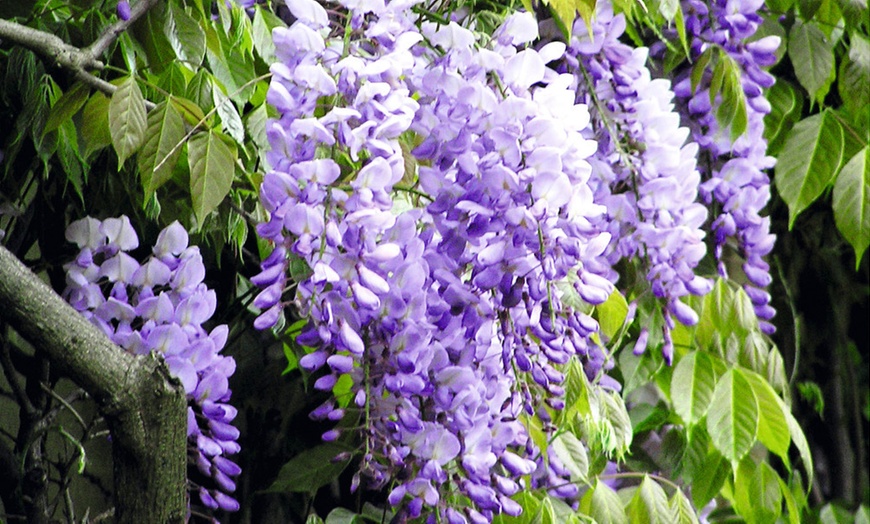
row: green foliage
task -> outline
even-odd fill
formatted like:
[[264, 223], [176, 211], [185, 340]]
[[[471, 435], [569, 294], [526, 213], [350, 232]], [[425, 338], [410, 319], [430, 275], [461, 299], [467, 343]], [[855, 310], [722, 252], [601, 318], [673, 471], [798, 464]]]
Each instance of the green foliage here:
[[335, 460], [340, 455], [352, 450], [346, 446], [338, 443], [324, 443], [300, 453], [281, 468], [269, 490], [275, 492], [303, 492], [314, 493], [321, 487], [333, 481], [349, 464], [350, 458]]
[[157, 190], [172, 178], [173, 170], [181, 151], [179, 144], [184, 140], [184, 122], [171, 100], [162, 102], [148, 114], [147, 121], [146, 138], [138, 158], [138, 166], [146, 201], [151, 198]]
[[230, 191], [234, 175], [236, 155], [235, 147], [228, 145], [228, 141], [220, 132], [209, 131], [194, 135], [189, 142], [188, 156], [190, 171], [190, 189], [194, 212], [200, 224], [204, 223], [207, 215], [213, 211]]
[[788, 52], [798, 80], [815, 101], [822, 102], [827, 94], [834, 79], [834, 46], [836, 42], [824, 33], [820, 27], [814, 22], [805, 22], [798, 20], [789, 32]]
[[629, 520], [619, 496], [613, 489], [603, 482], [599, 481], [595, 484], [593, 489], [588, 490], [580, 502], [580, 511], [585, 514], [593, 518], [596, 523], [601, 524], [627, 524]]
[[[571, 284], [572, 274], [559, 289], [565, 302], [598, 318], [601, 338], [623, 387], [621, 394], [594, 387], [577, 359], [563, 365], [566, 409], [550, 414], [559, 430], [553, 433], [540, 416], [522, 416], [534, 446], [553, 451], [583, 491], [576, 513], [542, 491], [524, 490], [513, 497], [526, 509], [521, 517], [497, 516], [495, 523], [628, 522], [698, 523], [697, 510], [713, 500], [731, 507], [745, 523], [801, 522], [807, 508], [795, 457], [814, 483], [811, 446], [789, 406], [789, 385], [782, 353], [759, 329], [749, 296], [731, 281], [719, 278], [710, 294], [691, 303], [701, 316], [697, 327], [675, 329], [678, 350], [674, 367], [667, 367], [659, 354], [661, 317], [650, 314], [641, 297], [614, 292], [605, 303], [593, 308], [582, 302]], [[263, 213], [253, 201], [264, 165], [260, 155], [269, 148], [265, 125], [274, 114], [265, 102], [269, 64], [276, 60], [271, 31], [285, 24], [268, 8], [257, 4], [250, 19], [240, 7], [216, 2], [215, 20], [206, 2], [169, 0], [153, 9], [107, 51], [101, 77], [118, 87], [112, 97], [80, 83], [56, 81], [36, 56], [17, 47], [5, 54], [5, 91], [20, 94], [22, 107], [5, 148], [4, 171], [9, 172], [23, 143], [31, 142], [44, 175], [59, 165], [65, 181], [79, 196], [151, 213], [161, 223], [176, 219], [196, 228], [207, 246], [245, 245], [248, 228], [245, 213]], [[773, 110], [765, 119], [768, 154], [778, 157], [774, 180], [779, 195], [788, 208], [790, 229], [817, 201], [827, 202], [839, 233], [854, 253], [858, 269], [870, 245], [870, 42], [867, 36], [866, 3], [859, 0], [768, 0], [771, 15], [762, 30], [785, 37], [775, 85], [766, 92]], [[747, 129], [747, 113], [738, 64], [713, 45], [693, 65], [690, 79], [695, 90], [705, 75], [713, 79], [710, 93], [719, 123], [734, 140]], [[637, 44], [676, 33], [675, 41], [667, 41], [665, 71], [686, 59], [686, 46], [682, 7], [677, 0], [614, 1], [629, 23], [628, 34]], [[303, 450], [280, 469], [271, 491], [312, 493], [336, 479], [350, 462], [333, 458], [352, 449], [336, 442]], [[74, 9], [66, 2], [46, 2], [46, 16], [32, 20], [34, 26], [60, 33], [65, 23], [82, 25], [65, 34], [99, 35], [111, 9], [90, 6]], [[578, 15], [589, 23], [596, 0], [551, 0], [542, 2], [566, 30]], [[307, 350], [294, 344], [304, 318], [283, 329], [284, 379], [310, 378], [298, 372], [298, 359]], [[853, 515], [829, 504], [819, 514], [820, 522], [867, 522], [866, 506]], [[326, 524], [380, 522], [380, 518], [336, 507], [326, 518]], [[668, 451], [643, 463], [643, 442], [668, 427]], [[618, 492], [599, 477], [608, 459], [622, 463]], [[631, 346], [641, 326], [651, 331], [650, 347], [643, 356], [632, 355]], [[815, 383], [798, 382], [798, 391], [817, 405], [824, 398]], [[349, 406], [349, 376], [334, 386], [341, 407]], [[782, 477], [757, 450], [775, 455], [787, 475]], [[295, 259], [291, 276], [302, 279], [311, 269]], [[627, 320], [630, 300], [639, 303], [637, 320]], [[90, 20], [94, 27], [88, 34], [81, 20]], [[308, 522], [324, 522], [313, 514]], [[532, 11], [532, 0], [521, 2]]]
[[848, 160], [838, 176], [834, 185], [833, 196], [833, 210], [837, 228], [854, 249], [857, 271], [864, 253], [870, 245], [870, 144], [861, 150]]
[[712, 400], [718, 377], [712, 358], [706, 352], [694, 351], [679, 361], [675, 369], [672, 378], [671, 387], [673, 407], [676, 414], [680, 416], [687, 425], [692, 426], [701, 421], [706, 414]]
[[108, 109], [108, 117], [109, 127], [112, 143], [118, 156], [119, 170], [127, 158], [133, 155], [139, 148], [145, 137], [147, 115], [144, 98], [135, 78], [131, 76], [121, 81], [116, 92], [112, 95]]
[[748, 381], [740, 369], [729, 369], [718, 381], [714, 390], [707, 420], [707, 429], [717, 450], [736, 467], [737, 463], [748, 453], [754, 443], [758, 433], [758, 402]]
[[675, 520], [675, 516], [670, 505], [666, 494], [660, 485], [649, 477], [645, 476], [640, 485], [634, 490], [633, 495], [626, 506], [626, 512], [629, 522], [641, 524], [672, 524]]
[[781, 152], [775, 171], [774, 181], [781, 197], [787, 204], [790, 212], [789, 227], [793, 227], [796, 218], [826, 190], [834, 179], [839, 167], [843, 152], [843, 131], [842, 126], [830, 110], [825, 111], [805, 119], [796, 124], [790, 133]]

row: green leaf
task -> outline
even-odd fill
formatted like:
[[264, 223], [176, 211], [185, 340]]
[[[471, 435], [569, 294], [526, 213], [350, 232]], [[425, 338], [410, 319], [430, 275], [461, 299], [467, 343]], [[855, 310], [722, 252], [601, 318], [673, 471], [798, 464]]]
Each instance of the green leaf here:
[[750, 485], [753, 477], [758, 469], [758, 466], [751, 456], [747, 454], [734, 468], [734, 474], [725, 487], [723, 495], [727, 498], [731, 500], [735, 512], [747, 522], [753, 524], [753, 516], [754, 518], [753, 506], [754, 502], [750, 494]]
[[205, 34], [199, 23], [180, 6], [175, 3], [169, 3], [169, 8], [166, 13], [164, 28], [164, 33], [181, 63], [195, 72], [202, 63], [205, 53]]
[[711, 97], [715, 97], [717, 93], [721, 95], [721, 101], [718, 105], [716, 116], [718, 122], [724, 128], [730, 128], [730, 138], [732, 142], [745, 132], [748, 124], [745, 95], [741, 84], [742, 70], [734, 59], [724, 53], [720, 53], [720, 59], [715, 70], [719, 71], [721, 66], [721, 89], [714, 91], [711, 85]]
[[623, 350], [618, 357], [619, 364], [619, 368], [622, 372], [624, 380], [623, 389], [625, 395], [636, 389], [643, 386], [648, 383], [663, 364], [663, 359], [657, 360], [652, 351], [647, 351], [639, 356], [634, 355], [632, 351], [627, 351]]
[[849, 160], [843, 168], [838, 176], [834, 186], [833, 201], [834, 218], [838, 229], [846, 240], [851, 244], [854, 250], [856, 259], [856, 271], [858, 271], [864, 253], [870, 244], [870, 146], [866, 146]]
[[707, 430], [716, 449], [735, 466], [748, 452], [756, 440], [758, 428], [758, 403], [750, 384], [740, 369], [729, 369], [719, 380], [715, 388], [707, 416]]
[[792, 441], [798, 450], [805, 469], [808, 475], [808, 486], [812, 486], [814, 471], [812, 456], [808, 442], [799, 423], [790, 412], [786, 412], [785, 415]]
[[212, 90], [216, 111], [221, 120], [223, 130], [233, 139], [240, 144], [244, 143], [244, 127], [241, 118], [235, 105], [219, 88]]
[[803, 98], [790, 83], [782, 79], [777, 79], [777, 83], [767, 91], [767, 98], [771, 105], [771, 112], [764, 117], [765, 130], [764, 136], [768, 143], [767, 153], [772, 156], [776, 156], [781, 149], [791, 129], [800, 119], [803, 108]]
[[851, 112], [857, 112], [870, 103], [870, 41], [857, 31], [850, 34], [850, 45], [848, 54], [842, 59], [838, 84], [839, 93], [847, 109]]
[[221, 45], [220, 36], [211, 28], [207, 34], [207, 55], [212, 74], [219, 84], [223, 86], [231, 99], [240, 104], [246, 104], [254, 90], [253, 84], [247, 84], [256, 77], [253, 62], [249, 56], [235, 49], [227, 49]]
[[253, 19], [252, 32], [253, 44], [254, 48], [265, 63], [270, 64], [276, 62], [275, 47], [272, 38], [272, 31], [275, 27], [279, 27], [284, 25], [282, 21], [267, 9], [259, 5], [255, 5], [255, 11]]
[[171, 179], [174, 167], [181, 152], [181, 147], [175, 147], [183, 140], [185, 135], [183, 121], [173, 104], [163, 101], [149, 113], [147, 120], [146, 138], [138, 158], [139, 169], [146, 200], [150, 198], [158, 188]]
[[522, 490], [513, 496], [513, 500], [517, 502], [523, 509], [523, 513], [515, 517], [502, 513], [496, 515], [493, 520], [493, 524], [541, 524], [543, 520], [542, 518], [543, 514], [542, 501], [537, 497], [535, 493], [529, 490]]
[[843, 508], [837, 505], [828, 502], [821, 510], [819, 514], [819, 520], [820, 524], [852, 524], [853, 520], [852, 516]]
[[167, 67], [165, 71], [160, 76], [158, 82], [158, 87], [171, 94], [179, 96], [185, 94], [187, 89], [187, 77], [183, 71], [182, 66], [177, 63], [173, 63]]
[[566, 431], [561, 433], [552, 440], [551, 448], [565, 468], [569, 471], [573, 482], [585, 481], [587, 477], [589, 467], [587, 451], [584, 445], [571, 433]]
[[823, 393], [818, 384], [812, 381], [800, 381], [796, 385], [801, 398], [811, 405], [813, 409], [820, 417], [824, 417], [825, 402]]
[[186, 95], [189, 100], [197, 109], [200, 113], [210, 111], [213, 107], [213, 96], [212, 92], [215, 88], [214, 83], [214, 77], [205, 69], [200, 69], [188, 83]]
[[704, 297], [702, 313], [695, 332], [696, 338], [701, 348], [712, 349], [715, 339], [723, 334], [732, 334], [739, 339], [745, 338], [749, 332], [757, 326], [757, 321], [751, 301], [743, 289], [733, 287], [730, 281], [721, 278], [716, 281], [712, 290]]
[[782, 356], [777, 347], [773, 346], [769, 352], [767, 360], [766, 377], [768, 382], [779, 395], [787, 396], [789, 391], [788, 379], [786, 375], [785, 366]]
[[809, 117], [796, 124], [792, 130], [779, 156], [775, 171], [775, 184], [780, 195], [789, 207], [789, 228], [792, 228], [798, 215], [818, 198], [828, 186], [835, 175], [840, 163], [843, 150], [843, 129], [829, 110]]
[[118, 164], [119, 170], [126, 159], [138, 150], [145, 136], [146, 124], [146, 110], [144, 99], [136, 81], [133, 77], [128, 77], [121, 82], [116, 91], [112, 96], [109, 104], [108, 115], [109, 129], [113, 145], [119, 158]]
[[676, 15], [680, 8], [680, 4], [679, 0], [660, 0], [658, 8], [659, 12], [664, 18], [668, 22], [674, 21]]
[[306, 492], [311, 493], [336, 479], [349, 463], [350, 459], [336, 462], [333, 460], [343, 452], [353, 451], [346, 446], [335, 442], [322, 444], [307, 450], [297, 455], [282, 467], [272, 485], [268, 488], [268, 492]]
[[626, 507], [626, 512], [629, 521], [633, 524], [674, 524], [674, 514], [664, 491], [659, 484], [646, 475]]
[[602, 333], [609, 339], [613, 339], [624, 324], [628, 311], [628, 304], [624, 296], [618, 290], [614, 290], [605, 302], [596, 307], [597, 316]]
[[[543, 430], [543, 423], [537, 415], [528, 415], [524, 413], [520, 416], [520, 420], [532, 441], [538, 449], [542, 451], [547, 449], [548, 445], [548, 441], [546, 433]], [[546, 466], [548, 463], [548, 453], [541, 453]]]
[[692, 478], [692, 500], [696, 507], [704, 507], [720, 492], [726, 480], [730, 474], [730, 469], [726, 467], [728, 462], [721, 454], [714, 450], [706, 455], [699, 465]]
[[269, 144], [266, 132], [266, 125], [268, 121], [268, 117], [267, 106], [264, 104], [249, 112], [244, 119], [245, 127], [249, 136], [260, 152], [264, 152], [268, 150]]
[[778, 482], [779, 476], [767, 462], [761, 462], [757, 468], [749, 484], [749, 495], [752, 505], [753, 522], [760, 524], [774, 524], [782, 513], [782, 493]]
[[744, 370], [743, 374], [750, 384], [758, 402], [759, 419], [758, 426], [758, 440], [770, 450], [782, 458], [784, 462], [788, 464], [788, 451], [791, 439], [787, 421], [785, 415], [787, 409], [785, 405], [765, 379], [756, 373]]
[[580, 505], [580, 511], [593, 518], [597, 524], [628, 524], [628, 520], [621, 500], [616, 492], [606, 484], [599, 480], [593, 489], [588, 490], [581, 500]]
[[[671, 411], [660, 402], [659, 404], [654, 406], [647, 403], [638, 403], [633, 405], [629, 412], [632, 423], [633, 433], [636, 436], [641, 433], [659, 430], [664, 424], [669, 422]], [[677, 432], [671, 432], [667, 435], [670, 435]]]
[[353, 379], [350, 374], [341, 374], [339, 377], [332, 391], [337, 403], [341, 408], [345, 408], [349, 405], [353, 395], [351, 394], [354, 383]]
[[288, 363], [284, 370], [282, 371], [282, 375], [285, 375], [293, 371], [298, 368], [298, 358], [292, 346], [287, 343], [283, 343], [283, 351]]
[[[150, 9], [146, 13], [137, 23], [132, 26], [134, 38], [129, 39], [128, 44], [136, 47], [140, 42], [147, 59], [147, 63], [152, 71], [157, 74], [161, 73], [165, 67], [174, 62], [178, 58], [164, 31], [168, 15], [167, 2], [160, 2]], [[128, 67], [136, 65], [135, 55], [129, 46], [126, 55], [128, 62]], [[125, 31], [122, 35], [121, 41], [124, 42], [123, 37], [129, 35]]]
[[170, 101], [178, 112], [189, 125], [193, 126], [202, 125], [203, 121], [207, 126], [209, 121], [206, 118], [201, 108], [195, 103], [188, 99], [182, 97], [172, 96]]
[[305, 524], [324, 524], [324, 521], [317, 515], [313, 513], [306, 518], [306, 520]]
[[324, 524], [354, 524], [358, 521], [357, 514], [345, 508], [334, 508], [327, 516]]
[[821, 6], [823, 0], [798, 0], [798, 6], [800, 14], [802, 19], [807, 21], [812, 19]]
[[766, 4], [770, 10], [774, 13], [785, 13], [794, 4], [795, 0], [767, 0]]
[[228, 146], [218, 132], [210, 131], [192, 136], [188, 146], [188, 158], [190, 169], [190, 188], [194, 212], [200, 225], [204, 223], [207, 217], [220, 203], [229, 192], [234, 176], [235, 167], [234, 163], [236, 154], [235, 149]]
[[95, 92], [85, 106], [83, 110], [81, 132], [84, 140], [85, 150], [84, 156], [87, 158], [91, 153], [111, 144], [111, 136], [108, 123], [108, 112], [110, 99], [101, 92]]
[[563, 385], [565, 392], [566, 412], [572, 415], [577, 415], [584, 417], [598, 413], [597, 404], [590, 396], [588, 380], [582, 366], [577, 358], [572, 358], [567, 364], [564, 370], [565, 378]]
[[675, 516], [674, 524], [699, 524], [699, 522], [695, 511], [690, 502], [681, 489], [677, 489], [670, 500], [670, 504]]
[[605, 426], [601, 435], [604, 445], [604, 450], [609, 454], [614, 453], [619, 459], [629, 450], [633, 437], [633, 429], [628, 411], [622, 398], [619, 394], [608, 390], [600, 389], [599, 397], [601, 401], [599, 405]]
[[681, 358], [674, 371], [671, 382], [671, 396], [675, 412], [690, 426], [698, 423], [706, 414], [712, 398], [717, 379], [712, 360], [705, 351], [694, 351]]
[[82, 82], [77, 82], [55, 102], [50, 111], [42, 132], [43, 136], [57, 129], [62, 123], [70, 120], [85, 104], [88, 100], [88, 96], [90, 92], [90, 88]]
[[557, 22], [569, 31], [572, 26], [578, 12], [581, 17], [590, 28], [591, 35], [591, 23], [594, 16], [597, 0], [543, 0], [544, 4], [549, 6], [550, 10], [557, 18]]
[[800, 524], [800, 520], [801, 514], [794, 496], [786, 483], [781, 478], [777, 476], [777, 481], [779, 485], [782, 496], [785, 501], [788, 517], [789, 524]]
[[758, 373], [766, 373], [767, 367], [767, 360], [770, 349], [766, 339], [759, 331], [752, 331], [747, 336], [744, 343], [738, 358], [738, 363], [743, 367]]
[[870, 512], [865, 504], [861, 504], [855, 514], [855, 524], [870, 524]]
[[710, 45], [698, 58], [693, 65], [691, 72], [691, 89], [693, 94], [694, 94], [704, 75], [710, 62], [716, 47]]
[[789, 32], [788, 54], [799, 82], [806, 90], [812, 98], [819, 102], [823, 101], [830, 87], [831, 78], [834, 73], [834, 44], [815, 23], [797, 20]]
[[711, 449], [710, 438], [704, 426], [699, 425], [686, 429], [686, 443], [682, 457], [678, 466], [679, 471], [687, 482], [693, 482], [704, 467], [704, 462], [711, 453], [721, 456], [715, 449]]

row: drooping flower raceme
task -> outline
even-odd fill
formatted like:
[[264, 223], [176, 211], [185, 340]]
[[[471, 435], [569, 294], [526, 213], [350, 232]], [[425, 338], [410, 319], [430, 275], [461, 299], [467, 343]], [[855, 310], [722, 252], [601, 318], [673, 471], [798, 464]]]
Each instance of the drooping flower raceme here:
[[[715, 45], [736, 63], [740, 70], [740, 78], [746, 102], [747, 131], [732, 142], [730, 130], [720, 127], [713, 110], [721, 101], [721, 95], [709, 93], [712, 75], [708, 70], [693, 93], [689, 67], [676, 72], [675, 91], [685, 104], [684, 108], [695, 139], [712, 160], [701, 164], [705, 180], [700, 189], [707, 203], [718, 202], [720, 211], [713, 224], [717, 257], [721, 260], [723, 249], [731, 239], [745, 261], [742, 268], [748, 283], [744, 288], [752, 301], [763, 331], [771, 335], [775, 329], [770, 322], [776, 311], [770, 306], [770, 294], [764, 290], [771, 282], [768, 263], [763, 259], [773, 248], [775, 237], [770, 231], [770, 218], [761, 214], [770, 197], [770, 181], [766, 171], [774, 166], [775, 159], [767, 155], [763, 118], [771, 108], [762, 91], [774, 84], [774, 77], [762, 69], [776, 62], [775, 51], [779, 44], [779, 36], [769, 36], [750, 42], [762, 20], [758, 12], [764, 3], [759, 0], [684, 0], [682, 4], [693, 60]], [[727, 277], [724, 263], [720, 263], [720, 273]]]
[[190, 461], [202, 475], [203, 481], [189, 480], [190, 488], [206, 508], [236, 511], [240, 505], [231, 495], [236, 487], [234, 479], [241, 469], [227, 457], [238, 452], [238, 430], [230, 424], [238, 412], [229, 402], [228, 379], [236, 369], [234, 359], [220, 354], [227, 339], [228, 329], [226, 325], [217, 326], [209, 332], [202, 326], [211, 318], [216, 306], [215, 292], [204, 285], [205, 269], [197, 246], [188, 246], [188, 234], [177, 221], [161, 232], [148, 259], [140, 263], [128, 253], [140, 245], [127, 216], [100, 221], [89, 217], [71, 223], [66, 232], [67, 240], [76, 244], [80, 250], [74, 261], [65, 266], [67, 285], [63, 295], [70, 304], [104, 332], [114, 343], [134, 354], [157, 353], [163, 357], [172, 375], [182, 383], [188, 398], [188, 452]]
[[[325, 11], [314, 1], [293, 3], [296, 23], [273, 34], [280, 63], [272, 65], [273, 79], [268, 98], [281, 114], [268, 128], [270, 169], [261, 187], [261, 200], [270, 217], [257, 231], [277, 246], [252, 282], [264, 288], [254, 303], [264, 311], [255, 324], [261, 328], [273, 325], [289, 299], [311, 320], [296, 341], [312, 350], [300, 359], [300, 366], [318, 375], [313, 387], [328, 392], [346, 375], [352, 378], [351, 398], [331, 399], [311, 413], [315, 419], [360, 419], [364, 451], [361, 473], [370, 486], [381, 487], [391, 478], [399, 478], [388, 499], [414, 517], [427, 508], [440, 508], [448, 522], [487, 522], [497, 513], [519, 514], [521, 507], [509, 497], [520, 489], [520, 477], [535, 471], [537, 450], [518, 418], [535, 413], [543, 401], [561, 408], [562, 376], [555, 365], [581, 358], [591, 379], [597, 377], [607, 358], [589, 336], [599, 328], [593, 318], [564, 304], [555, 283], [573, 275], [578, 293], [592, 304], [604, 303], [613, 288], [604, 254], [611, 236], [596, 226], [605, 208], [594, 203], [589, 158], [598, 146], [582, 135], [590, 123], [587, 106], [575, 103], [573, 79], [546, 66], [563, 55], [565, 44], [553, 43], [539, 50], [525, 47], [537, 37], [537, 24], [529, 14], [511, 15], [486, 48], [458, 23], [416, 25], [409, 9], [415, 2], [346, 1], [350, 39], [327, 39], [330, 21]], [[304, 259], [312, 273], [297, 283], [296, 297], [284, 298], [289, 255]], [[441, 497], [447, 485], [465, 495], [473, 504], [458, 510]], [[323, 439], [340, 438], [338, 430], [330, 430]]]
[[614, 238], [607, 252], [610, 263], [638, 257], [647, 265], [647, 276], [654, 295], [664, 300], [663, 353], [669, 363], [673, 356], [673, 344], [670, 333], [674, 318], [687, 325], [693, 325], [699, 320], [695, 311], [680, 299], [689, 294], [706, 294], [711, 288], [711, 281], [695, 274], [695, 268], [706, 253], [703, 226], [707, 217], [706, 207], [697, 201], [701, 178], [696, 166], [698, 144], [687, 140], [690, 129], [681, 126], [679, 114], [674, 110], [674, 94], [667, 79], [653, 79], [647, 65], [648, 49], [632, 48], [618, 40], [625, 30], [624, 15], [614, 16], [610, 2], [599, 2], [591, 35], [584, 20], [576, 20], [569, 50], [566, 54], [564, 69], [575, 74], [580, 100], [593, 107], [594, 131], [599, 148], [593, 158], [595, 199], [608, 209], [602, 224]]

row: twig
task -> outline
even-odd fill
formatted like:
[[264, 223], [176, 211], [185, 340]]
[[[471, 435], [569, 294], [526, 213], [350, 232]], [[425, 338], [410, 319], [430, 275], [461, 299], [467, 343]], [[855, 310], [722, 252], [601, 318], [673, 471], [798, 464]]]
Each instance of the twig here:
[[82, 51], [96, 61], [119, 36], [123, 33], [136, 21], [155, 5], [156, 5], [158, 0], [140, 0], [132, 7], [130, 15], [128, 20], [119, 20], [105, 30], [102, 36]]
[[30, 415], [36, 414], [36, 409], [17, 377], [10, 356], [8, 342], [1, 332], [0, 335], [0, 367], [2, 367], [5, 376], [19, 405], [24, 412]]
[[83, 429], [87, 432], [89, 428], [88, 426], [80, 415], [71, 404], [71, 402], [76, 400], [81, 397], [81, 390], [77, 390], [70, 395], [70, 400], [65, 399], [59, 395], [53, 390], [40, 381], [40, 386], [44, 391], [48, 393], [65, 407], [74, 417], [79, 422]]
[[0, 38], [6, 39], [24, 46], [45, 57], [51, 59], [54, 64], [72, 70], [102, 69], [103, 64], [78, 48], [68, 44], [54, 34], [32, 28], [18, 23], [0, 19]]

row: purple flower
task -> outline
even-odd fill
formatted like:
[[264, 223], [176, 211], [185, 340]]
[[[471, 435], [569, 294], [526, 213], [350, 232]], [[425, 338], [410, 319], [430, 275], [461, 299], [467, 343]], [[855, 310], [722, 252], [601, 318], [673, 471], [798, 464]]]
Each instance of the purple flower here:
[[131, 8], [129, 2], [126, 0], [119, 0], [117, 7], [117, 12], [118, 16], [121, 20], [126, 21], [130, 19], [131, 13]]
[[188, 247], [188, 234], [177, 221], [160, 232], [150, 258], [141, 264], [126, 252], [139, 246], [139, 240], [127, 216], [99, 221], [89, 217], [72, 223], [66, 231], [66, 239], [77, 244], [81, 251], [74, 261], [67, 265], [67, 288], [63, 294], [71, 304], [105, 332], [117, 344], [133, 354], [156, 352], [163, 356], [171, 374], [182, 384], [188, 397], [188, 451], [192, 462], [216, 482], [218, 489], [207, 489], [191, 483], [191, 489], [199, 492], [199, 500], [206, 508], [236, 511], [240, 505], [228, 494], [235, 490], [235, 482], [230, 478], [240, 474], [240, 468], [225, 457], [238, 451], [238, 430], [231, 425], [237, 411], [226, 403], [229, 398], [228, 378], [235, 370], [234, 360], [219, 354], [227, 340], [228, 328], [220, 325], [208, 333], [202, 325], [211, 319], [216, 307], [216, 295], [203, 284], [205, 269], [197, 247]]

